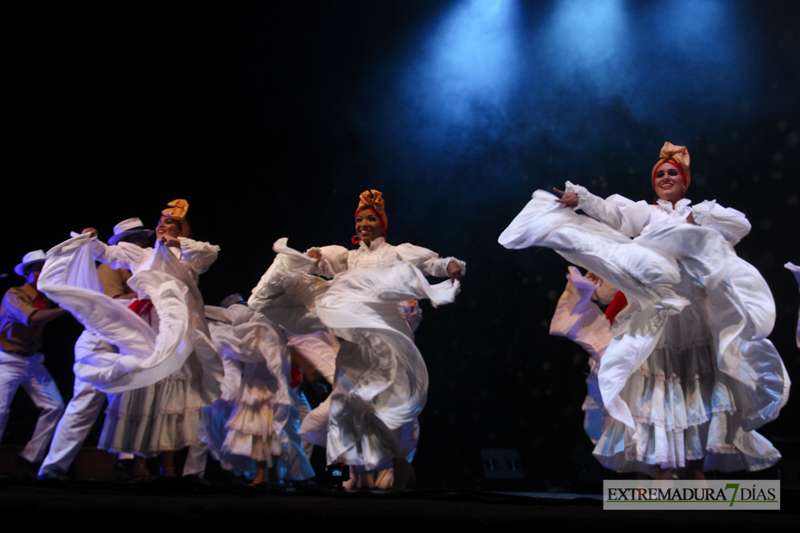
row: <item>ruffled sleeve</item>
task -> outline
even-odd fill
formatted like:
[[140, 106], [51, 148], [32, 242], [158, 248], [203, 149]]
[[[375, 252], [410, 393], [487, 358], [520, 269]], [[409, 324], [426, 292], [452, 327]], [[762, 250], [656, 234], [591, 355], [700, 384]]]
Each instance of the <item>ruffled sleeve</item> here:
[[579, 199], [578, 205], [575, 209], [579, 209], [588, 215], [627, 236], [632, 238], [638, 236], [644, 227], [648, 223], [651, 211], [650, 206], [644, 201], [635, 202], [619, 195], [613, 195], [605, 200], [589, 192], [586, 188], [567, 181], [564, 190], [577, 194]]
[[706, 200], [692, 207], [692, 215], [694, 220], [698, 225], [712, 228], [720, 232], [731, 245], [735, 245], [750, 232], [751, 226], [745, 215], [739, 211], [731, 208], [725, 208], [716, 204], [715, 200]]
[[208, 269], [217, 259], [220, 247], [216, 245], [212, 245], [206, 242], [197, 241], [184, 237], [179, 237], [181, 248], [181, 262], [193, 271], [198, 275], [205, 273]]
[[397, 253], [401, 260], [408, 262], [419, 268], [421, 272], [427, 276], [442, 277], [448, 277], [447, 268], [450, 262], [455, 262], [461, 269], [462, 275], [466, 275], [466, 263], [454, 257], [448, 257], [442, 258], [434, 252], [428, 249], [410, 244], [405, 243], [400, 245], [396, 249]]

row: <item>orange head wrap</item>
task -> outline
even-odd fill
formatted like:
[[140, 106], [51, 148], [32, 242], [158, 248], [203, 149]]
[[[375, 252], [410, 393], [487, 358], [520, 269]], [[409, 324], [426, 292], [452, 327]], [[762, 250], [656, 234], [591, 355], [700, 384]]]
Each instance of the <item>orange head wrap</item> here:
[[381, 224], [383, 231], [386, 232], [388, 225], [388, 219], [384, 204], [384, 200], [380, 191], [374, 190], [367, 190], [362, 192], [359, 198], [359, 204], [355, 214], [356, 218], [361, 211], [365, 209], [368, 209], [374, 212], [377, 216]]
[[182, 237], [192, 237], [192, 231], [188, 220], [185, 218], [188, 211], [189, 205], [185, 199], [177, 199], [168, 203], [168, 208], [162, 210], [162, 216], [174, 219], [180, 222], [181, 234]]
[[685, 186], [684, 191], [688, 188], [691, 180], [690, 171], [690, 157], [686, 146], [677, 146], [665, 141], [660, 153], [660, 159], [653, 168], [651, 175], [651, 182], [655, 188], [654, 182], [657, 169], [664, 163], [668, 162], [674, 165], [683, 177]]

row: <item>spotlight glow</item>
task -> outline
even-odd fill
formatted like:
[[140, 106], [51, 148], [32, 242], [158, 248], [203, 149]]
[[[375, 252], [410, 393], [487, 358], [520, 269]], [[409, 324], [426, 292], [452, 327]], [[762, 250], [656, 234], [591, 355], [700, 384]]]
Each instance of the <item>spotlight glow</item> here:
[[502, 108], [513, 85], [519, 69], [516, 45], [517, 6], [515, 0], [467, 0], [454, 9], [438, 26], [424, 47], [421, 58], [413, 63], [404, 81], [404, 92], [432, 119], [452, 125], [467, 125], [473, 122], [478, 114], [489, 108], [495, 110]]
[[599, 2], [592, 0], [561, 0], [554, 9], [551, 33], [560, 37], [561, 44], [574, 54], [575, 61], [589, 67], [606, 61], [622, 52], [623, 35], [627, 30], [626, 18], [621, 0], [610, 0]]
[[620, 85], [626, 77], [624, 69], [628, 62], [631, 49], [628, 17], [622, 0], [608, 0], [600, 2], [592, 0], [561, 0], [555, 5], [551, 19], [544, 33], [544, 44], [550, 52], [549, 61], [557, 80], [563, 82], [570, 82], [578, 78], [593, 84], [600, 94], [619, 91]]

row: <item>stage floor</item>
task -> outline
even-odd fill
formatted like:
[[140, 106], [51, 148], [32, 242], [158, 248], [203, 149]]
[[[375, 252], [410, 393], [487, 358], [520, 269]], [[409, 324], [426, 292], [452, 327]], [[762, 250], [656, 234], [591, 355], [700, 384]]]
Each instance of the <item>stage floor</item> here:
[[265, 485], [254, 487], [242, 485], [215, 486], [189, 482], [176, 478], [156, 478], [143, 482], [67, 481], [51, 480], [25, 483], [0, 475], [0, 511], [7, 524], [50, 524], [57, 529], [73, 527], [78, 520], [82, 528], [108, 528], [112, 531], [155, 531], [188, 527], [208, 531], [218, 528], [252, 527], [277, 531], [281, 528], [312, 528], [317, 531], [410, 531], [423, 527], [442, 528], [441, 533], [450, 533], [455, 529], [514, 527], [554, 527], [619, 528], [646, 527], [648, 532], [700, 526], [778, 528], [796, 527], [800, 520], [800, 492], [782, 490], [782, 511], [690, 511], [603, 511], [600, 495], [458, 491], [410, 490], [400, 493], [380, 491], [337, 492], [311, 485], [299, 488]]

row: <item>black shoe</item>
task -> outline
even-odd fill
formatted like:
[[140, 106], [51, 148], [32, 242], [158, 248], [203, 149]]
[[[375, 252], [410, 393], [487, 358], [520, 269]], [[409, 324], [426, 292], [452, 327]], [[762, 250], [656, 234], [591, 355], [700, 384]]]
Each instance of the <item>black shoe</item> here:
[[211, 485], [204, 477], [203, 473], [198, 474], [192, 474], [183, 476], [180, 478], [184, 484], [189, 486], [202, 487], [207, 487]]
[[38, 480], [66, 480], [70, 479], [68, 475], [61, 471], [56, 470], [56, 471], [47, 472], [43, 474], [38, 476]]
[[18, 457], [13, 464], [10, 471], [11, 475], [20, 481], [27, 482], [32, 482], [38, 480], [38, 466], [34, 463], [32, 463], [22, 457]]
[[135, 459], [121, 459], [116, 462], [112, 468], [111, 473], [112, 478], [118, 481], [129, 481], [132, 479], [135, 466]]

